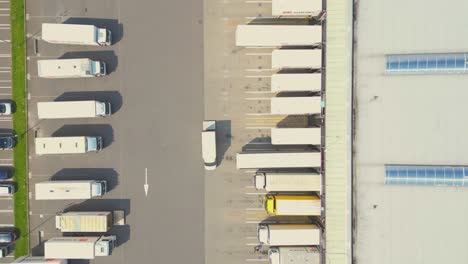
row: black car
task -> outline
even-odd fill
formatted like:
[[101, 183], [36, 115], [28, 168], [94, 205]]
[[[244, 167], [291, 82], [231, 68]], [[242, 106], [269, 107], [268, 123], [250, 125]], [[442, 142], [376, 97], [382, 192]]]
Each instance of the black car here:
[[3, 150], [9, 149], [13, 149], [14, 146], [16, 141], [14, 136], [3, 136], [1, 137], [0, 138], [0, 149]]

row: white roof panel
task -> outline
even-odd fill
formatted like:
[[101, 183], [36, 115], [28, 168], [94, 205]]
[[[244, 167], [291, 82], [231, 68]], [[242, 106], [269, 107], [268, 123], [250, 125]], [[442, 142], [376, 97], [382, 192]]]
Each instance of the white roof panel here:
[[312, 92], [317, 91], [321, 91], [322, 75], [318, 73], [314, 73], [310, 74], [273, 74], [271, 78], [271, 92], [296, 91], [308, 91]]
[[322, 49], [280, 49], [272, 51], [272, 68], [275, 69], [301, 68], [311, 68], [318, 69], [322, 67]]
[[271, 114], [281, 114], [292, 115], [313, 114], [317, 114], [321, 113], [321, 97], [272, 97], [271, 100]]
[[308, 46], [317, 44], [322, 42], [322, 26], [302, 25], [238, 25], [236, 31], [236, 46], [276, 47], [287, 46]]

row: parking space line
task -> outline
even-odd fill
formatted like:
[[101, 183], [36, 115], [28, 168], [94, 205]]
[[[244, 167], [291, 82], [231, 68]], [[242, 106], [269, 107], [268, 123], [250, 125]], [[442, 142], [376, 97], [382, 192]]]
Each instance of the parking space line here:
[[13, 213], [13, 210], [11, 209], [3, 209], [5, 210], [0, 210], [0, 213]]
[[11, 54], [0, 54], [0, 57], [5, 57], [6, 58], [7, 57], [11, 57]]
[[271, 100], [271, 98], [245, 98], [245, 100]]
[[249, 78], [271, 78], [271, 75], [266, 76], [260, 75], [247, 75], [244, 77]]
[[12, 227], [15, 225], [13, 224], [0, 224], [0, 227]]

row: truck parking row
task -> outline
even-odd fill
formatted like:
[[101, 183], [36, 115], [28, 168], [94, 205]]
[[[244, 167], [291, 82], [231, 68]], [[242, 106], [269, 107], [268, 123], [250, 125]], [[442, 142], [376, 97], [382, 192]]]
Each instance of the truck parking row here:
[[[323, 166], [324, 130], [322, 126], [324, 113], [324, 77], [322, 28], [320, 16], [322, 12], [321, 1], [277, 1], [273, 0], [274, 15], [280, 13], [282, 17], [287, 16], [288, 20], [276, 19], [274, 25], [258, 22], [237, 26], [235, 40], [237, 47], [271, 49], [271, 73], [270, 92], [274, 94], [270, 99], [269, 115], [296, 116], [303, 116], [307, 119], [317, 119], [321, 121], [304, 126], [285, 127], [277, 125], [269, 129], [270, 148], [259, 149], [245, 147], [241, 152], [236, 154], [236, 168], [253, 173], [253, 183], [257, 191], [263, 191], [261, 202], [267, 216], [257, 224], [257, 232], [258, 248], [266, 247], [270, 264], [295, 263], [320, 263], [324, 246], [323, 239], [324, 196], [323, 189], [324, 175]], [[290, 23], [297, 17], [297, 23]], [[283, 12], [277, 11], [281, 5]]]

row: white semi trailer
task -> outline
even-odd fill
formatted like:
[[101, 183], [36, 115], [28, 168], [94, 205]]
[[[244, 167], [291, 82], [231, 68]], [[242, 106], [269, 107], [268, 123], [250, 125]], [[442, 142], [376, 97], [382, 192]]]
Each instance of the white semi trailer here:
[[322, 53], [321, 49], [280, 49], [272, 51], [272, 69], [320, 69], [322, 66]]
[[111, 113], [111, 107], [110, 103], [106, 102], [92, 101], [65, 101], [63, 102], [38, 102], [37, 105], [38, 111], [38, 115], [39, 119], [54, 119], [77, 118], [88, 118], [109, 116]]
[[321, 145], [321, 127], [314, 127], [312, 128], [271, 128], [271, 143], [274, 145], [308, 145], [306, 144], [315, 145]]
[[265, 173], [258, 172], [254, 177], [254, 185], [257, 190], [265, 190], [269, 192], [286, 192], [293, 191], [302, 192], [300, 191], [308, 192], [313, 191], [317, 192], [321, 192], [322, 185], [321, 184], [322, 180], [320, 179], [322, 178], [320, 174], [305, 173], [275, 173], [263, 172]]
[[237, 169], [250, 169], [273, 168], [306, 168], [321, 167], [321, 153], [317, 152], [265, 152], [267, 153], [262, 152], [258, 153], [237, 153], [236, 158], [236, 163]]
[[103, 236], [99, 237], [58, 237], [47, 240], [44, 244], [44, 257], [48, 259], [93, 259], [97, 256], [109, 256], [111, 254], [116, 242], [116, 236]]
[[321, 97], [316, 96], [314, 97], [275, 97], [271, 98], [271, 114], [284, 115], [296, 115], [317, 114], [321, 114], [322, 104]]
[[293, 92], [297, 91], [312, 92], [317, 92], [321, 91], [322, 81], [322, 75], [318, 73], [303, 73], [299, 74], [273, 74], [271, 78], [271, 92]]
[[69, 260], [65, 259], [46, 259], [45, 257], [41, 256], [24, 256], [15, 260], [13, 263], [35, 264], [67, 264]]
[[319, 245], [321, 238], [321, 231], [319, 227], [315, 225], [311, 224], [260, 224], [258, 227], [258, 238], [260, 242], [267, 245], [276, 246], [303, 246]]
[[74, 78], [93, 77], [106, 76], [106, 64], [101, 61], [95, 61], [88, 58], [83, 58], [79, 59], [66, 59], [44, 60], [37, 60], [38, 72], [38, 76], [42, 78]]
[[67, 200], [86, 199], [90, 199], [94, 197], [98, 197], [102, 196], [106, 193], [107, 189], [107, 181], [85, 180], [81, 180], [79, 181], [50, 181], [40, 182], [35, 184], [35, 200]]
[[269, 264], [321, 264], [321, 257], [320, 253], [317, 248], [313, 247], [306, 247], [302, 246], [296, 247], [289, 247], [291, 246], [285, 247], [281, 246], [279, 247], [270, 247], [268, 250]]
[[272, 0], [272, 15], [275, 16], [316, 16], [320, 14], [322, 10], [322, 0]]
[[111, 32], [104, 28], [99, 28], [93, 25], [68, 24], [42, 23], [42, 39], [47, 42], [51, 43], [60, 44], [89, 45], [96, 46], [104, 46], [111, 45]]
[[112, 212], [108, 211], [75, 212], [58, 213], [55, 218], [56, 228], [63, 232], [101, 232], [103, 233], [109, 231], [113, 225], [124, 225], [124, 212], [120, 210]]
[[236, 46], [257, 47], [270, 47], [293, 46], [310, 46], [318, 44], [322, 42], [322, 27], [319, 25], [263, 25], [238, 25], [236, 29]]
[[102, 149], [102, 137], [97, 136], [93, 137], [82, 136], [80, 137], [51, 137], [35, 138], [35, 151], [37, 155], [52, 154], [84, 154], [90, 152], [97, 152]]

